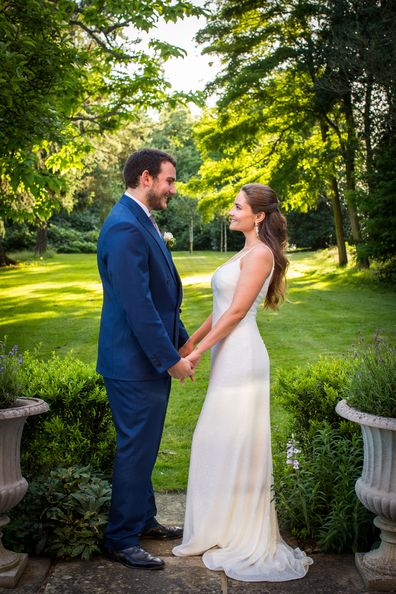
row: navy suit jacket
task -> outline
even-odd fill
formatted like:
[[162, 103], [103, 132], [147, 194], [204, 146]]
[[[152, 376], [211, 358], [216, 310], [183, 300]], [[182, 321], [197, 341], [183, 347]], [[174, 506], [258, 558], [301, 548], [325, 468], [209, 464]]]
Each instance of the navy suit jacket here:
[[120, 380], [151, 380], [166, 376], [166, 370], [179, 361], [178, 348], [186, 342], [188, 335], [180, 319], [180, 308], [182, 297], [181, 281], [175, 267], [169, 250], [142, 208], [125, 194], [111, 211], [103, 226], [99, 237], [97, 254], [99, 271], [103, 286], [103, 303], [99, 337], [97, 371], [105, 377]]

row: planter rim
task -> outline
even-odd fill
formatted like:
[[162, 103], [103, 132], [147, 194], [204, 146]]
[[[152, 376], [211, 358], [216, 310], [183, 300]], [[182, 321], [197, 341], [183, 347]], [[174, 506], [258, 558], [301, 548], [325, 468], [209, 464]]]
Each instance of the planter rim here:
[[396, 418], [390, 417], [383, 417], [360, 411], [348, 405], [345, 399], [337, 403], [335, 410], [340, 416], [349, 420], [363, 425], [395, 431], [396, 431]]
[[49, 411], [49, 405], [43, 400], [39, 398], [19, 397], [10, 408], [0, 409], [0, 420], [3, 420], [21, 417], [27, 417], [39, 414], [45, 412]]

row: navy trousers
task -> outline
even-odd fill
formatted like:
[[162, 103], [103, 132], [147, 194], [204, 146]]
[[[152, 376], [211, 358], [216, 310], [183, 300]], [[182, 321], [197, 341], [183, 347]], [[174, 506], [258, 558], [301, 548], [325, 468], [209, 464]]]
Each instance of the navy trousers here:
[[156, 508], [151, 476], [159, 448], [171, 385], [171, 377], [166, 377], [157, 380], [147, 381], [127, 381], [104, 378], [105, 385], [113, 418], [117, 433], [117, 446], [113, 469], [111, 506], [104, 544], [107, 549], [121, 550], [139, 543], [139, 536], [144, 530], [156, 525]]

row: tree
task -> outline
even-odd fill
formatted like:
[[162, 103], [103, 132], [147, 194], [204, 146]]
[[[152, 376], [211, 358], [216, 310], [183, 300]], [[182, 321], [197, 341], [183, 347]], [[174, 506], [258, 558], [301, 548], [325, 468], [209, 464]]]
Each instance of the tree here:
[[[378, 142], [378, 122], [392, 122], [390, 105], [394, 105], [395, 47], [392, 31], [395, 26], [395, 8], [390, 1], [366, 0], [359, 2], [344, 0], [316, 2], [312, 0], [279, 0], [264, 4], [255, 0], [226, 0], [217, 4], [207, 26], [198, 36], [199, 41], [208, 44], [205, 51], [219, 54], [225, 67], [209, 88], [221, 93], [211, 127], [204, 122], [198, 131], [201, 138], [200, 148], [217, 154], [201, 168], [201, 182], [205, 188], [217, 180], [224, 200], [229, 199], [229, 185], [249, 181], [284, 182], [290, 189], [289, 203], [296, 202], [296, 187], [300, 206], [306, 208], [316, 198], [326, 192], [332, 199], [340, 263], [347, 262], [341, 217], [341, 202], [346, 201], [353, 237], [358, 248], [363, 244], [360, 226], [364, 210], [356, 199], [365, 182], [362, 162], [370, 163], [370, 156]], [[364, 250], [358, 249], [358, 258], [361, 265], [368, 264]]]
[[75, 180], [91, 147], [92, 138], [115, 129], [148, 107], [158, 108], [170, 100], [167, 93], [169, 85], [163, 78], [161, 65], [167, 58], [183, 55], [183, 51], [169, 44], [153, 39], [145, 51], [139, 44], [139, 34], [153, 29], [160, 18], [170, 22], [202, 11], [185, 0], [154, 4], [145, 0], [138, 0], [132, 4], [127, 0], [89, 0], [83, 3], [76, 0], [4, 0], [0, 10], [0, 57], [1, 61], [0, 110], [0, 219], [47, 221], [54, 209], [71, 203], [70, 182]]
[[[176, 202], [171, 203], [170, 208], [158, 215], [158, 220], [163, 227], [176, 230], [184, 237], [184, 233], [188, 233], [188, 248], [191, 254], [194, 248], [194, 233], [200, 225], [200, 217], [197, 211], [197, 202], [191, 199], [186, 191], [186, 184], [192, 176], [196, 175], [201, 164], [201, 158], [192, 135], [193, 119], [188, 109], [181, 107], [172, 110], [162, 110], [158, 124], [153, 126], [148, 140], [152, 146], [168, 152], [173, 155], [177, 163], [178, 195], [177, 208], [173, 208]], [[182, 219], [181, 226], [175, 221]]]

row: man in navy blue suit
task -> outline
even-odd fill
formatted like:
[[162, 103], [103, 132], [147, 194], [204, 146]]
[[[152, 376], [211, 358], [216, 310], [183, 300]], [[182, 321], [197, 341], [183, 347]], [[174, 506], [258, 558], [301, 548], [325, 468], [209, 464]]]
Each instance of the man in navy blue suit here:
[[117, 447], [113, 470], [111, 507], [104, 545], [109, 557], [128, 566], [158, 570], [164, 566], [163, 560], [150, 554], [140, 546], [140, 538], [145, 537], [162, 539], [182, 537], [182, 528], [161, 526], [156, 519], [156, 508], [151, 476], [160, 444], [172, 377], [183, 381], [194, 374], [193, 366], [185, 357], [189, 354], [188, 335], [180, 319], [180, 308], [182, 297], [181, 283], [170, 253], [153, 218], [152, 211], [165, 209], [170, 198], [175, 194], [176, 164], [171, 155], [155, 149], [144, 149], [131, 154], [124, 168], [125, 193], [111, 211], [102, 228], [98, 243], [98, 266], [103, 286], [103, 303], [99, 339], [97, 370], [103, 376], [117, 434]]

